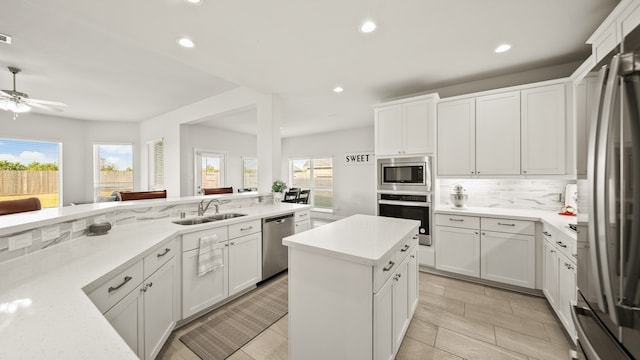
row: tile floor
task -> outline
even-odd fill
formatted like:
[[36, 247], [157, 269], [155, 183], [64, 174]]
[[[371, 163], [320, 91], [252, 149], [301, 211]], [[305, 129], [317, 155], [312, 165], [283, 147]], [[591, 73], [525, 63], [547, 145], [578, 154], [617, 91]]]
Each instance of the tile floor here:
[[[569, 359], [570, 346], [563, 332], [544, 299], [430, 274], [420, 273], [420, 294], [418, 307], [396, 358], [400, 360], [429, 359], [522, 359], [526, 360]], [[287, 315], [229, 357], [233, 360], [274, 360], [287, 359]], [[168, 360], [184, 360], [199, 359], [178, 338], [201, 323], [203, 319], [175, 331], [167, 342], [159, 359]]]

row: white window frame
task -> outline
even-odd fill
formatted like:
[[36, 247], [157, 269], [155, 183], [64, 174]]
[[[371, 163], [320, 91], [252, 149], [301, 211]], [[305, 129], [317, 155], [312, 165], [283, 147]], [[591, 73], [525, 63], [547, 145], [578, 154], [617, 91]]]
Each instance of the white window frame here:
[[135, 181], [135, 169], [136, 165], [135, 162], [134, 143], [110, 143], [106, 142], [104, 143], [93, 143], [93, 178], [93, 186], [94, 202], [97, 202], [100, 197], [98, 188], [104, 188], [99, 181], [100, 177], [100, 159], [98, 150], [99, 146], [106, 145], [122, 145], [131, 146], [132, 158], [132, 175], [131, 190], [134, 191]]
[[[257, 163], [258, 159], [256, 157], [252, 157], [244, 156], [245, 157], [241, 157], [241, 164], [242, 188], [257, 188], [258, 184], [258, 178], [257, 180], [258, 175], [257, 171], [258, 171]], [[248, 186], [245, 182], [245, 161], [247, 160], [256, 162], [256, 182], [255, 186]]]
[[333, 213], [335, 204], [333, 195], [334, 191], [334, 186], [332, 185], [330, 189], [332, 194], [332, 208], [320, 208], [315, 206], [314, 195], [316, 189], [329, 189], [326, 187], [315, 187], [315, 176], [314, 172], [315, 164], [314, 160], [325, 159], [331, 159], [332, 163], [333, 177], [333, 184], [335, 184], [335, 162], [333, 156], [310, 156], [308, 157], [297, 157], [289, 159], [289, 178], [288, 187], [295, 187], [293, 179], [293, 161], [300, 160], [308, 160], [312, 162], [310, 169], [310, 182], [309, 189], [311, 190], [309, 196], [309, 203], [312, 207], [313, 211], [331, 213]]
[[194, 195], [202, 195], [202, 187], [201, 178], [202, 180], [201, 167], [202, 157], [217, 157], [221, 158], [220, 165], [220, 182], [219, 187], [225, 187], [227, 182], [226, 180], [227, 166], [227, 154], [225, 151], [204, 149], [194, 148]]
[[[165, 149], [164, 138], [159, 138], [147, 142], [148, 156], [148, 186], [149, 190], [161, 190], [165, 189], [165, 185], [164, 181], [165, 177], [164, 164], [164, 155]], [[156, 169], [156, 160], [155, 147], [157, 143], [162, 143], [163, 152], [162, 157], [162, 172], [163, 170], [162, 179], [162, 183], [156, 183], [157, 178]]]

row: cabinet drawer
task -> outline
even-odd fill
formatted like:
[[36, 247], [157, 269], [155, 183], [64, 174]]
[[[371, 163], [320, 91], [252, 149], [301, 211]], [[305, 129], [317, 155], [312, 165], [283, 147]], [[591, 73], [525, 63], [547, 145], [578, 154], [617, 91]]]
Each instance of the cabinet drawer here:
[[416, 231], [416, 234], [407, 237], [403, 240], [398, 248], [397, 248], [395, 257], [398, 263], [402, 262], [418, 243], [418, 236]]
[[175, 239], [168, 242], [159, 247], [152, 253], [146, 256], [143, 261], [144, 267], [144, 276], [145, 278], [149, 276], [169, 260], [174, 256], [177, 250], [177, 243]]
[[230, 239], [251, 234], [256, 233], [261, 231], [261, 219], [254, 220], [240, 223], [239, 224], [229, 225], [229, 237]]
[[373, 267], [373, 288], [375, 294], [382, 286], [398, 268], [400, 262], [396, 258], [396, 251], [390, 253], [378, 266]]
[[311, 211], [309, 210], [306, 210], [302, 211], [297, 211], [295, 214], [295, 219], [296, 223], [298, 221], [309, 220], [311, 217]]
[[520, 234], [527, 235], [535, 235], [535, 224], [533, 221], [515, 220], [507, 219], [485, 218], [481, 218], [481, 229], [484, 231], [494, 231], [499, 232]]
[[593, 42], [592, 47], [592, 51], [595, 56], [596, 63], [600, 62], [608, 53], [618, 45], [619, 41], [617, 37], [616, 30], [616, 23], [613, 23]]
[[436, 225], [445, 226], [449, 226], [462, 228], [473, 229], [480, 229], [480, 217], [468, 216], [455, 215], [443, 214], [436, 214]]
[[208, 236], [216, 236], [218, 239], [218, 241], [224, 241], [228, 239], [228, 230], [226, 226], [222, 227], [185, 234], [182, 237], [183, 240], [182, 245], [182, 252], [186, 251], [199, 248], [199, 241], [201, 237]]
[[563, 254], [573, 262], [576, 263], [576, 257], [572, 256], [576, 253], [576, 241], [565, 235], [557, 231], [552, 227], [543, 222], [542, 230], [543, 238], [551, 243], [559, 252]]
[[143, 261], [139, 261], [130, 267], [114, 276], [104, 284], [90, 293], [88, 295], [91, 300], [103, 314], [128, 294], [132, 290], [136, 288], [143, 280]]

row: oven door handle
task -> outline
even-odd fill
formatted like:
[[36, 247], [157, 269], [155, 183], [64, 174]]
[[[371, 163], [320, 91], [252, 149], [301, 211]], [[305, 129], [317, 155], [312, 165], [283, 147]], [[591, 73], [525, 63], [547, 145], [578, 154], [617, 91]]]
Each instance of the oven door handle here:
[[379, 204], [390, 205], [411, 206], [426, 207], [430, 207], [432, 203], [428, 202], [421, 202], [405, 201], [385, 200], [381, 199], [377, 201]]

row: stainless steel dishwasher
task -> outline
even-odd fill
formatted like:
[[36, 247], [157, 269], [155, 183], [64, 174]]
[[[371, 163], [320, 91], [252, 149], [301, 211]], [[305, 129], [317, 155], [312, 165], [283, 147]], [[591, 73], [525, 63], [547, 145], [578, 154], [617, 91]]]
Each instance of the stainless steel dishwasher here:
[[295, 228], [294, 213], [284, 215], [262, 219], [262, 281], [288, 268], [288, 248], [281, 243], [283, 238], [294, 234]]

